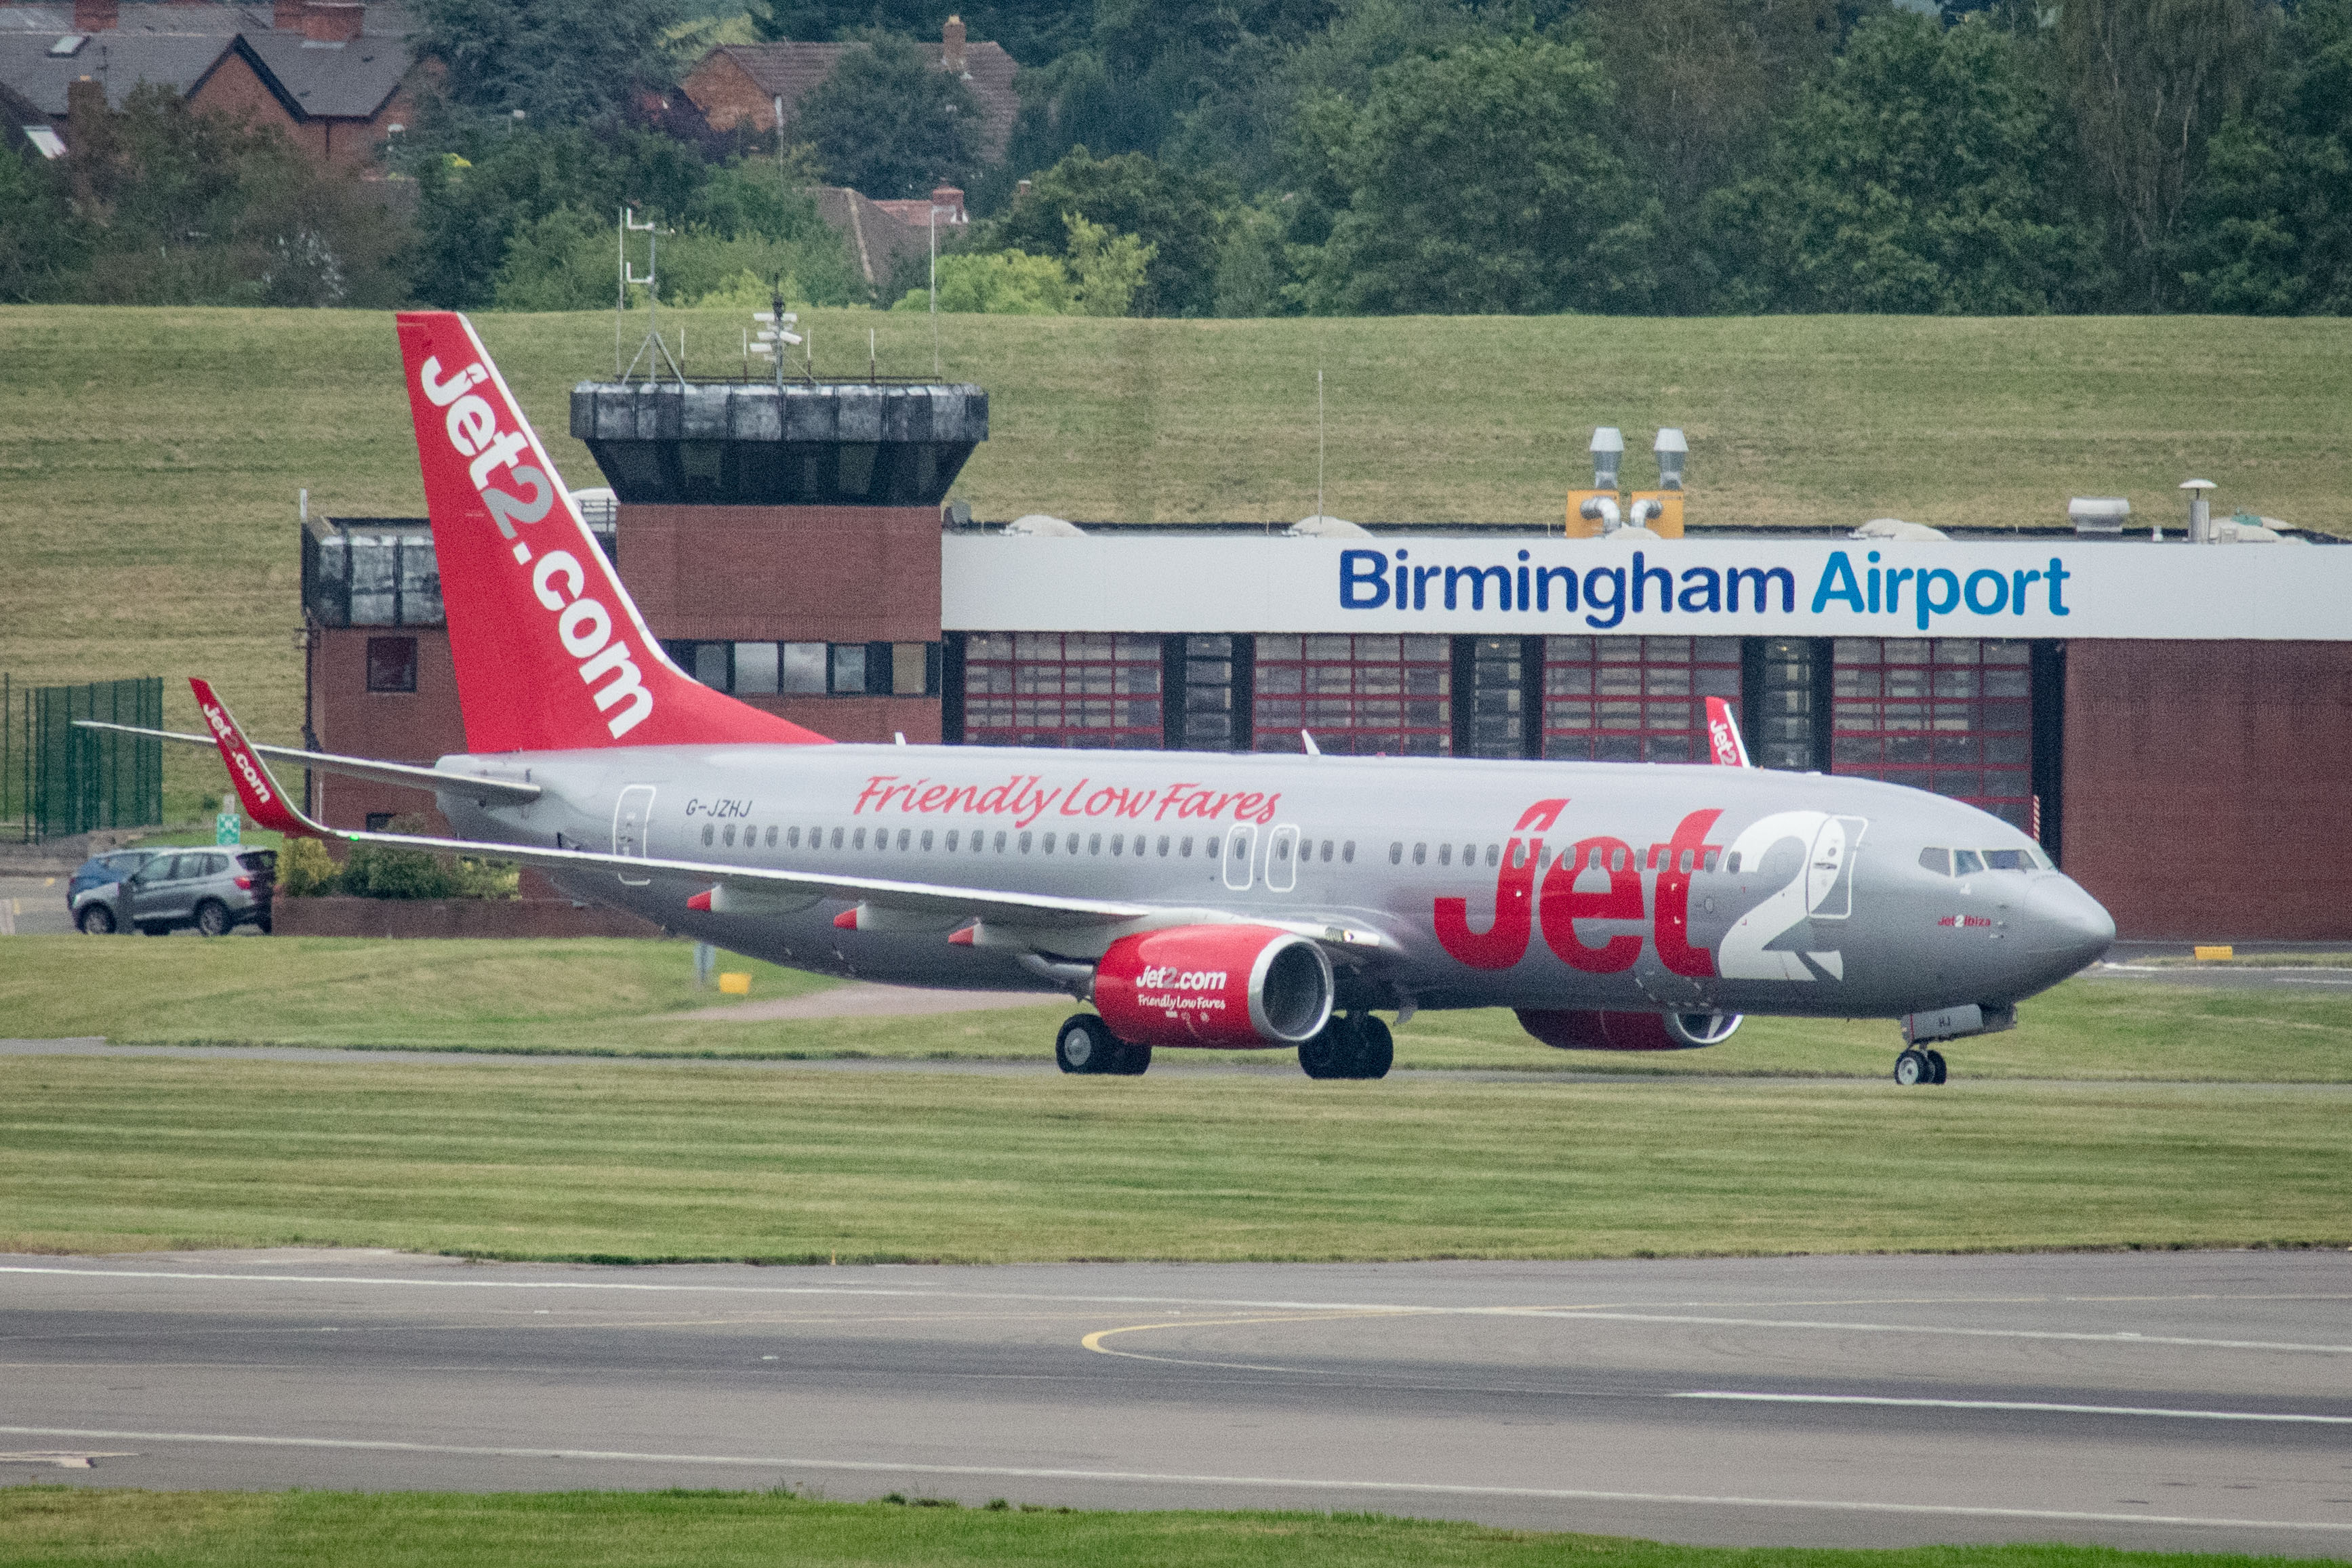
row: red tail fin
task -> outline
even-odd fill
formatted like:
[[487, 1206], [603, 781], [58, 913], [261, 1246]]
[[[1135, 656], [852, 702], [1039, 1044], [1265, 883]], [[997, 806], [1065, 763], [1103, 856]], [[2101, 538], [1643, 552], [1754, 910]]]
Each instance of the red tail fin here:
[[1707, 726], [1713, 761], [1716, 765], [1746, 768], [1752, 766], [1740, 735], [1731, 706], [1721, 697], [1707, 697], [1706, 701]]
[[262, 760], [254, 753], [236, 722], [205, 680], [191, 677], [191, 686], [208, 730], [213, 734], [246, 815], [261, 828], [292, 836], [325, 836], [324, 832], [288, 799]]
[[399, 330], [468, 747], [477, 752], [719, 742], [812, 743], [825, 737], [703, 686], [669, 662], [590, 534], [540, 442], [467, 319], [453, 312], [399, 315]]

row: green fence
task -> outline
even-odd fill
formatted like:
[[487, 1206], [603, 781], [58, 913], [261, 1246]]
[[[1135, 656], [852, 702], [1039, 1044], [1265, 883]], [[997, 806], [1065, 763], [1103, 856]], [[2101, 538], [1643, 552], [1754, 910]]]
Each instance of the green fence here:
[[0, 834], [30, 842], [101, 829], [159, 824], [162, 820], [162, 742], [101, 731], [75, 728], [72, 721], [84, 718], [151, 728], [162, 728], [162, 678], [145, 677], [66, 686], [27, 686], [0, 674]]

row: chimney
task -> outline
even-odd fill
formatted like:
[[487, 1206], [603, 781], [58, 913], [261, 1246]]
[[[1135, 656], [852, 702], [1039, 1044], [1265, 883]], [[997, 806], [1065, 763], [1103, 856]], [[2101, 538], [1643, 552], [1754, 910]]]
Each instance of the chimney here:
[[302, 29], [306, 0], [273, 0], [271, 26], [273, 29], [282, 31], [299, 31]]
[[359, 37], [363, 29], [365, 8], [361, 0], [305, 0], [300, 26], [307, 42], [332, 44], [346, 43]]
[[966, 29], [959, 15], [951, 15], [944, 25], [942, 34], [943, 48], [941, 64], [943, 69], [960, 78], [968, 78], [966, 57]]
[[930, 204], [939, 211], [940, 221], [951, 225], [962, 225], [968, 222], [964, 207], [965, 193], [961, 188], [942, 184], [935, 187], [930, 196]]
[[75, 0], [72, 26], [75, 32], [88, 34], [115, 30], [119, 24], [119, 0]]
[[1025, 178], [1016, 181], [1015, 199], [1030, 194], [1034, 184], [1030, 179]]

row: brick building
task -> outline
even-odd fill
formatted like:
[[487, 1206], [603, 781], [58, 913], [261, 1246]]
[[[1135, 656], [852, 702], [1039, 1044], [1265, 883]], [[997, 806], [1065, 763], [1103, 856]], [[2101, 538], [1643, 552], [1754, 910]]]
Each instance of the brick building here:
[[[713, 131], [724, 131], [742, 127], [763, 133], [776, 130], [780, 116], [788, 134], [800, 100], [830, 76], [845, 54], [864, 46], [840, 43], [778, 42], [723, 46], [714, 48], [684, 77], [680, 89], [698, 108]], [[982, 153], [990, 162], [1003, 157], [1019, 108], [1013, 84], [1019, 67], [999, 45], [987, 41], [968, 43], [961, 17], [950, 16], [939, 44], [923, 46], [935, 66], [964, 79], [982, 114]]]
[[54, 137], [70, 146], [75, 115], [120, 109], [126, 97], [142, 84], [169, 88], [195, 109], [279, 129], [296, 145], [323, 162], [360, 164], [414, 110], [406, 85], [413, 68], [407, 16], [396, 5], [359, 0], [276, 0], [269, 5], [225, 4], [213, 0], [165, 5], [78, 0], [68, 5], [0, 5], [0, 82], [45, 118]]

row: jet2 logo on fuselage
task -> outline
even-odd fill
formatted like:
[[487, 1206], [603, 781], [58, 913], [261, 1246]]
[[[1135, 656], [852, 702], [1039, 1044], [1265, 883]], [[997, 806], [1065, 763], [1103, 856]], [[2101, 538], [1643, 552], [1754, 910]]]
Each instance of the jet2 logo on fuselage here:
[[[1729, 847], [1707, 840], [1722, 810], [1707, 808], [1685, 814], [1667, 841], [1639, 852], [1621, 838], [1599, 834], [1580, 839], [1548, 863], [1544, 832], [1555, 829], [1568, 800], [1538, 800], [1521, 815], [1501, 858], [1495, 891], [1494, 919], [1484, 932], [1471, 929], [1466, 898], [1440, 896], [1433, 904], [1434, 935], [1448, 955], [1474, 969], [1506, 970], [1522, 962], [1538, 930], [1555, 956], [1585, 974], [1611, 974], [1631, 969], [1642, 955], [1644, 936], [1621, 925], [1648, 919], [1648, 941], [1664, 969], [1679, 977], [1814, 980], [1819, 973], [1841, 979], [1843, 962], [1838, 952], [1788, 953], [1767, 947], [1809, 918], [1841, 918], [1851, 909], [1850, 845], [1860, 839], [1864, 821], [1801, 811], [1771, 814], [1748, 827]], [[1733, 922], [1720, 944], [1722, 960], [1690, 938], [1689, 905], [1694, 878], [1715, 868], [1742, 863], [1759, 872], [1769, 853], [1784, 840], [1795, 840], [1806, 852], [1786, 880]], [[1621, 923], [1618, 931], [1589, 944], [1578, 929], [1579, 921]], [[1645, 898], [1644, 871], [1654, 873], [1655, 895]]]

